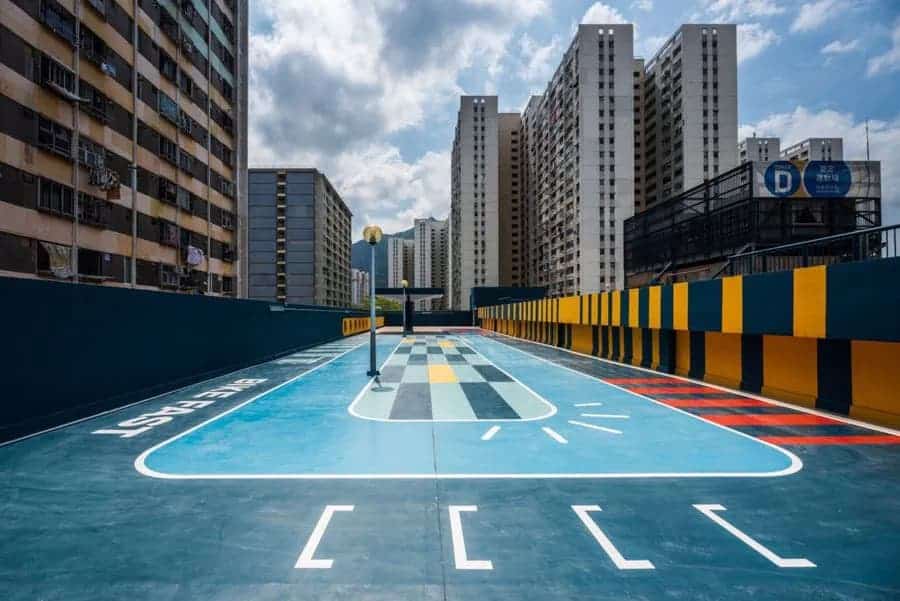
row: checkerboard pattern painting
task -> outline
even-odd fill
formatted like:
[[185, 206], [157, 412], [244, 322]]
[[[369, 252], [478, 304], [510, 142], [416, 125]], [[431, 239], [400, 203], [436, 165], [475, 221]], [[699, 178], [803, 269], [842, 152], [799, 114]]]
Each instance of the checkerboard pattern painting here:
[[537, 419], [552, 414], [553, 407], [468, 346], [459, 336], [439, 335], [406, 336], [381, 369], [381, 376], [371, 383], [351, 409], [354, 414], [363, 418], [394, 421], [424, 420], [429, 421], [460, 421]]

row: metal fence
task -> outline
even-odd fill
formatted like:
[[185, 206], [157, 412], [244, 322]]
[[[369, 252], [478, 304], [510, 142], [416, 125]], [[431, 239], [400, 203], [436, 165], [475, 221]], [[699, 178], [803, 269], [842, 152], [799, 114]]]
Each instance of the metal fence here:
[[895, 224], [829, 236], [809, 241], [788, 244], [766, 249], [735, 254], [729, 257], [727, 265], [723, 271], [725, 275], [743, 275], [788, 270], [802, 267], [859, 261], [863, 261], [900, 256], [898, 245], [900, 238], [900, 224]]

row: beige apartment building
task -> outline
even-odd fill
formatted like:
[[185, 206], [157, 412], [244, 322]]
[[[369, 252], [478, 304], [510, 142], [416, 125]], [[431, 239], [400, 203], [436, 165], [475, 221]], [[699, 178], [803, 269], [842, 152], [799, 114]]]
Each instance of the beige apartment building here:
[[392, 237], [387, 239], [387, 287], [398, 288], [402, 287], [402, 282], [405, 278], [410, 287], [414, 285], [415, 263], [415, 253], [416, 245], [414, 240], [396, 237]]
[[410, 280], [410, 284], [420, 288], [441, 288], [445, 290], [445, 297], [437, 299], [417, 301], [417, 308], [421, 310], [430, 309], [434, 310], [447, 308], [446, 298], [448, 282], [449, 220], [425, 219], [416, 219], [414, 223], [414, 249], [413, 253], [414, 269], [414, 278]]
[[526, 279], [527, 234], [528, 222], [524, 199], [525, 189], [523, 181], [526, 173], [525, 162], [525, 134], [521, 115], [517, 113], [499, 113], [498, 118], [498, 211], [499, 235], [499, 286], [524, 286]]
[[500, 251], [498, 181], [498, 100], [496, 96], [461, 96], [453, 144], [451, 170], [450, 261], [450, 300], [452, 309], [465, 310], [470, 309], [470, 290], [477, 286], [498, 286], [500, 281]]
[[0, 274], [110, 285], [231, 295], [239, 294], [241, 230], [246, 209], [246, 146], [247, 0], [201, 0], [181, 3], [168, 0], [0, 0]]

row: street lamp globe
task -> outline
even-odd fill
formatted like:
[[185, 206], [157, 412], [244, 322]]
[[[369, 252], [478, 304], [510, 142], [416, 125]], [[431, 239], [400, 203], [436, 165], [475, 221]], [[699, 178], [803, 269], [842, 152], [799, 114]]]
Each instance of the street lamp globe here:
[[409, 284], [408, 280], [404, 279], [401, 281], [401, 285], [403, 288], [407, 288], [409, 285]]
[[380, 242], [382, 238], [383, 234], [381, 228], [376, 225], [372, 224], [366, 226], [363, 230], [363, 237], [365, 241], [369, 244], [374, 246]]

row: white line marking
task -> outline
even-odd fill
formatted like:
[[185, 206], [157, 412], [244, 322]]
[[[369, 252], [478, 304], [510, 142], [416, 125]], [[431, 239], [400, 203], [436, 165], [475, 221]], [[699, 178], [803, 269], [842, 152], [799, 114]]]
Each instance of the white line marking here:
[[[659, 376], [676, 379], [681, 381], [709, 387], [721, 391], [736, 394], [748, 398], [762, 401], [786, 408], [792, 409], [806, 413], [830, 418], [863, 428], [896, 436], [900, 436], [900, 430], [873, 424], [854, 419], [844, 415], [822, 411], [782, 401], [736, 389], [732, 389], [705, 381], [659, 371], [647, 368], [614, 361], [604, 358], [521, 338], [511, 336], [497, 332], [484, 330], [503, 337], [545, 347], [617, 366], [625, 366], [637, 370]], [[521, 352], [540, 358], [525, 351]], [[609, 385], [619, 387], [604, 381]]]
[[334, 513], [340, 511], [347, 512], [351, 512], [355, 509], [353, 505], [327, 505], [314, 528], [295, 565], [295, 569], [330, 569], [333, 564], [333, 559], [314, 559], [313, 557], [318, 546]]
[[464, 537], [461, 523], [460, 512], [477, 512], [477, 506], [457, 506], [452, 505], [448, 506], [451, 529], [451, 533], [455, 565], [456, 569], [461, 570], [492, 570], [493, 566], [491, 560], [472, 560], [468, 559], [465, 547]]
[[601, 402], [593, 402], [589, 403], [580, 403], [573, 405], [576, 407], [588, 407], [601, 406], [604, 404]]
[[619, 414], [601, 414], [583, 413], [579, 415], [583, 417], [596, 418], [621, 419], [629, 419], [630, 417], [629, 415]]
[[782, 568], [810, 568], [817, 566], [805, 558], [782, 558], [715, 513], [717, 511], [726, 511], [725, 507], [719, 504], [695, 504], [692, 506], [702, 513], [775, 565]]
[[567, 420], [570, 424], [583, 427], [602, 431], [614, 434], [622, 434], [622, 431], [614, 429], [592, 424], [582, 422], [574, 420]]
[[[357, 418], [371, 421], [395, 423], [461, 423], [484, 422], [516, 422], [516, 423], [542, 420], [553, 416], [558, 412], [558, 408], [553, 404], [522, 382], [482, 355], [467, 342], [455, 337], [450, 337], [454, 342], [471, 349], [474, 353], [517, 383], [549, 408], [547, 413], [533, 417], [525, 418], [501, 418], [481, 419], [477, 418], [459, 419], [444, 419], [440, 420], [430, 419], [417, 419], [399, 420], [387, 418], [378, 418], [360, 414], [356, 411], [355, 407], [369, 389], [374, 378], [367, 383], [356, 396], [347, 409], [350, 414]], [[379, 369], [384, 368], [400, 346], [410, 346], [398, 344]]]
[[[804, 465], [797, 455], [783, 448], [732, 428], [706, 420], [701, 416], [660, 402], [651, 398], [606, 381], [599, 377], [576, 370], [565, 365], [556, 363], [512, 345], [502, 345], [516, 351], [548, 364], [600, 382], [681, 414], [756, 442], [774, 449], [788, 457], [792, 463], [786, 468], [775, 472], [741, 472], [709, 473], [703, 475], [709, 477], [773, 477], [789, 475], [800, 471]], [[534, 344], [616, 365], [625, 365], [604, 359], [537, 342], [527, 341], [498, 333], [501, 336]], [[640, 370], [668, 377], [670, 374], [634, 367]], [[681, 378], [682, 380], [704, 385], [704, 382]], [[723, 391], [742, 394], [722, 387], [716, 387]], [[781, 403], [785, 407], [793, 407], [792, 405]], [[684, 476], [687, 474], [673, 474], [673, 476]], [[757, 397], [761, 400], [769, 401], [763, 397]], [[749, 397], [753, 395], [743, 395]], [[494, 344], [503, 344], [498, 342]]]
[[492, 439], [496, 433], [500, 430], [500, 426], [495, 425], [490, 428], [482, 435], [481, 440], [483, 441], [487, 441]]
[[630, 560], [625, 558], [618, 550], [590, 516], [589, 512], [595, 511], [597, 512], [602, 511], [600, 507], [596, 505], [573, 505], [572, 508], [604, 551], [614, 563], [619, 570], [636, 570], [655, 569], [654, 564], [648, 560]]
[[552, 429], [548, 427], [542, 427], [542, 430], [549, 436], [561, 444], [566, 444], [568, 443], [567, 439], [562, 436], [558, 433]]

